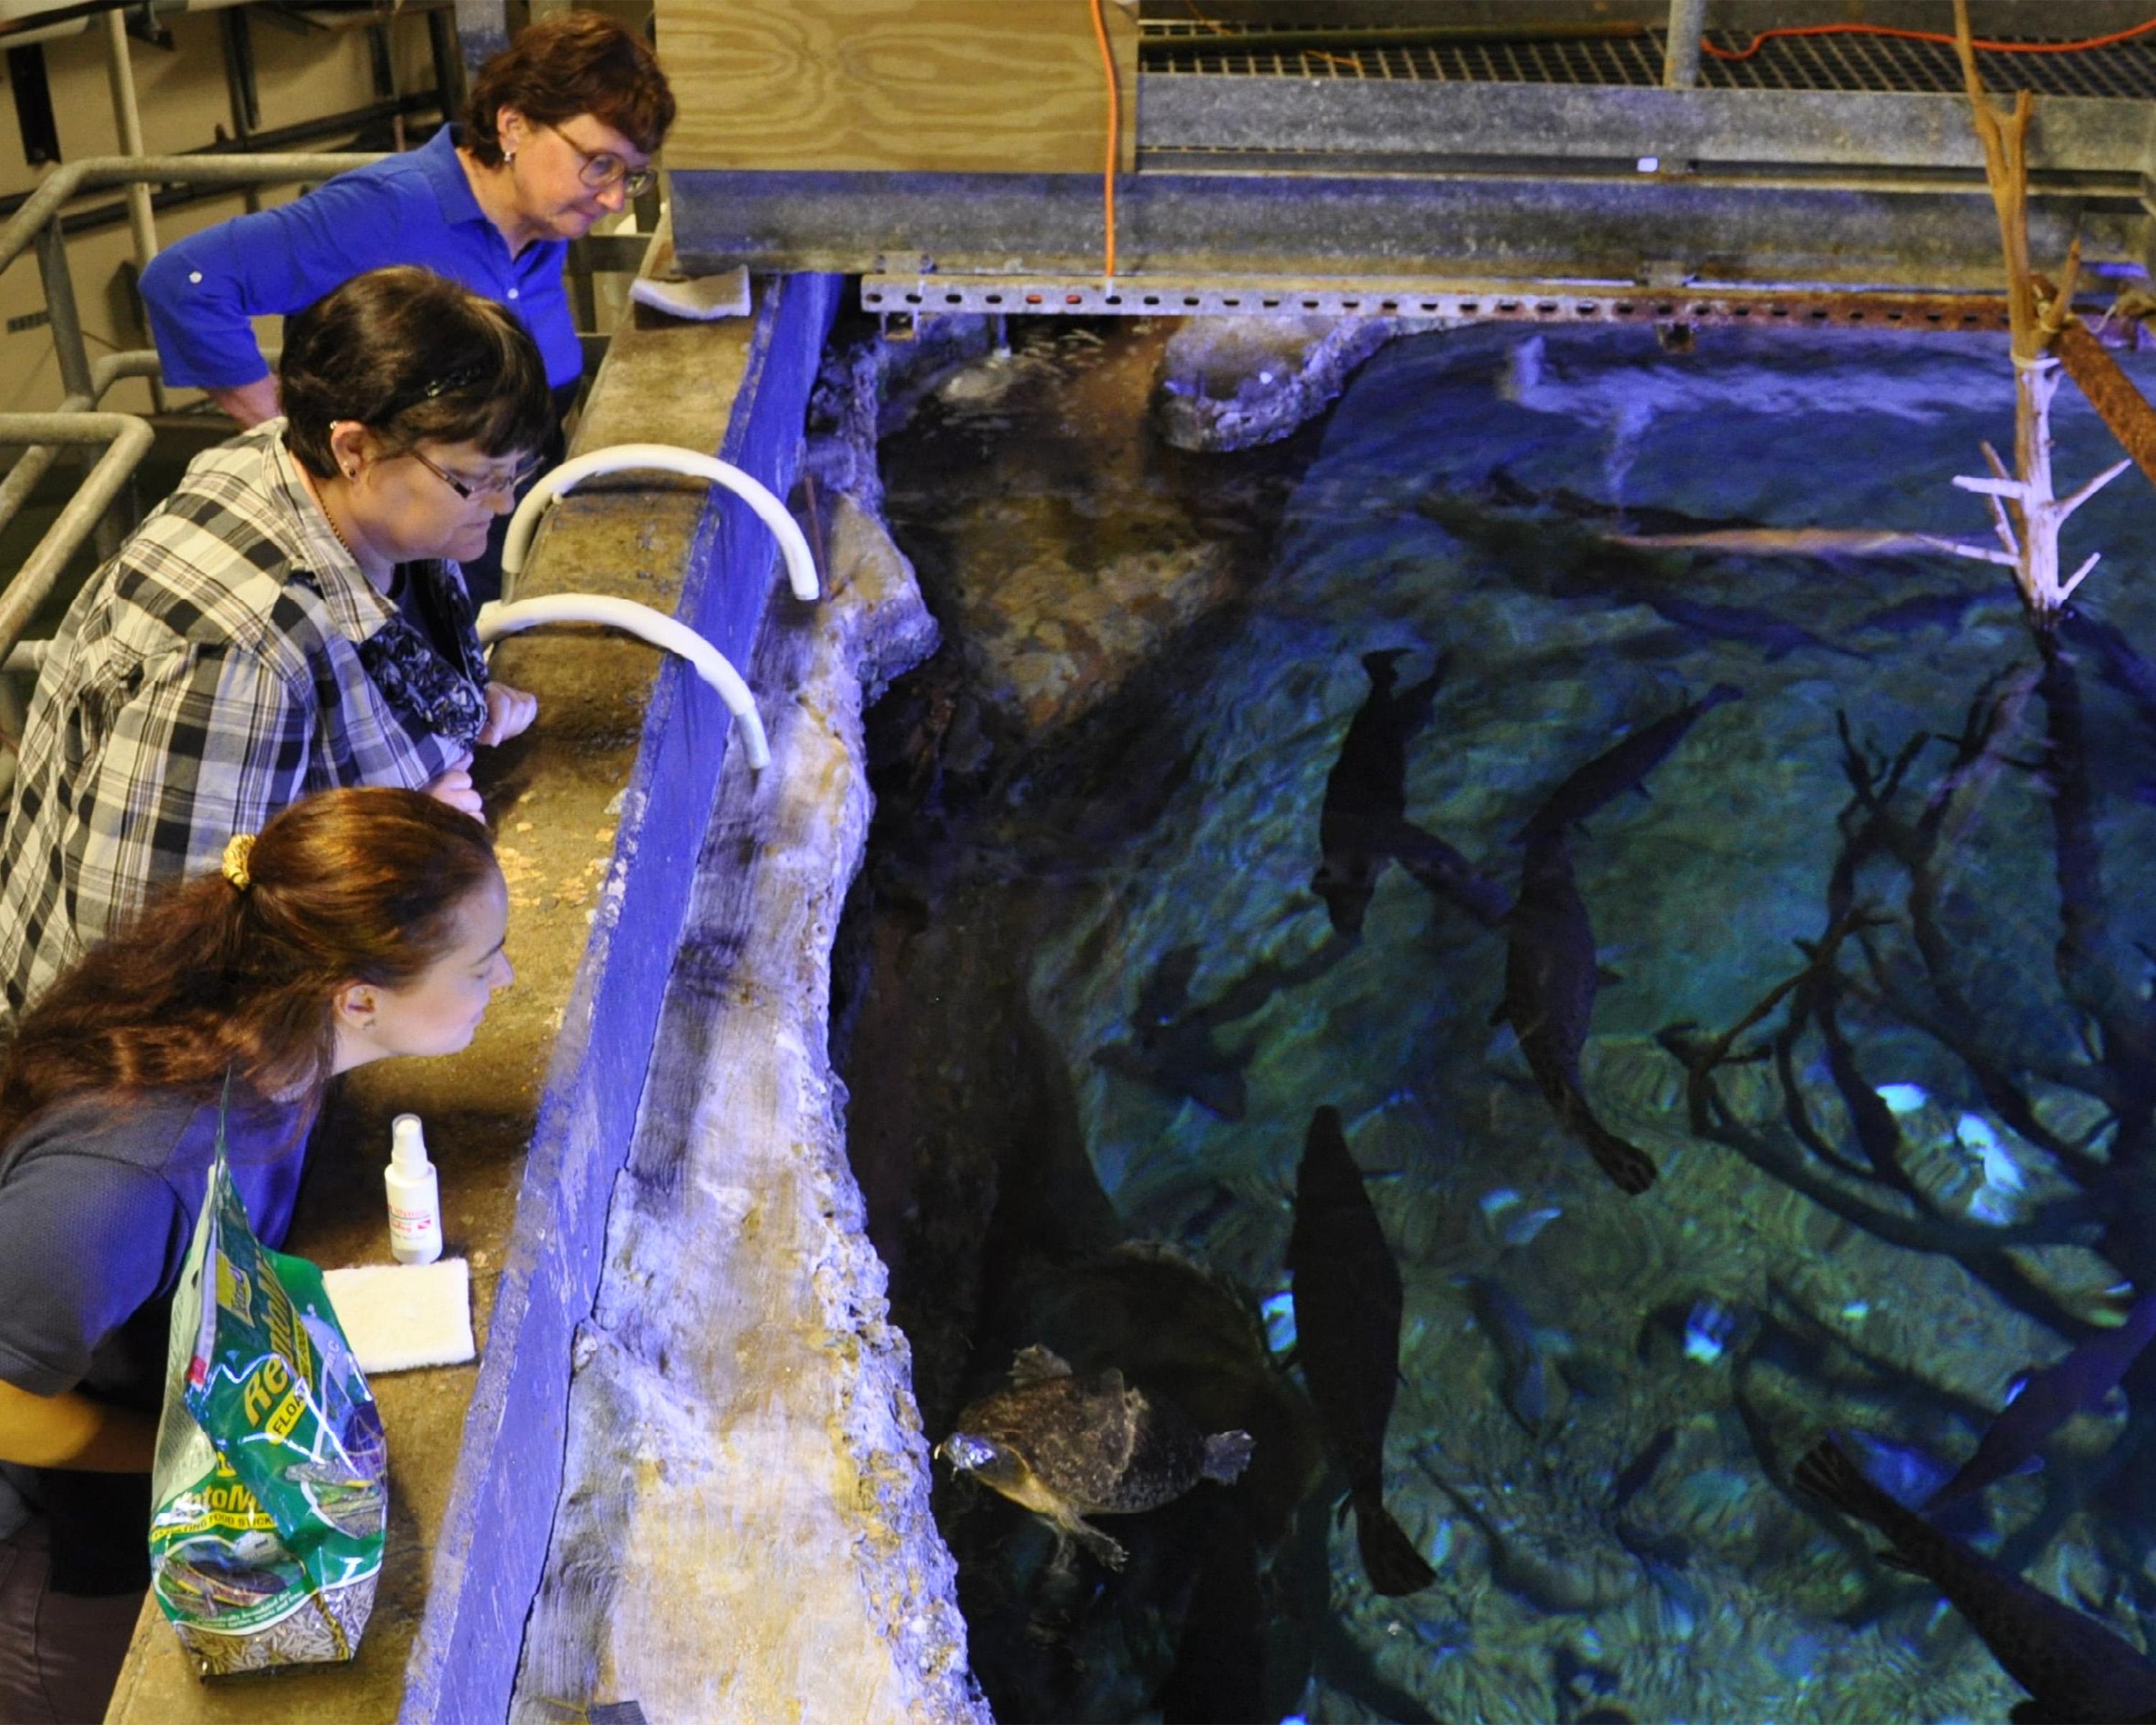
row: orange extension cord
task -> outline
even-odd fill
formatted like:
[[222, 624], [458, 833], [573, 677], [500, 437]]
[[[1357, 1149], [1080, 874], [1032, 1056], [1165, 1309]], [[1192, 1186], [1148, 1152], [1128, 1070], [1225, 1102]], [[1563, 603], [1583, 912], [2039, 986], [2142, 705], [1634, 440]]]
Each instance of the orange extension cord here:
[[[1724, 49], [1702, 39], [1702, 49], [1711, 57], [1727, 62], [1747, 61], [1774, 39], [1842, 34], [1866, 34], [1953, 46], [1957, 38], [1953, 34], [1856, 23], [1835, 23], [1815, 26], [1771, 28], [1756, 33], [1750, 46], [1740, 51]], [[2061, 54], [2084, 52], [2112, 45], [2156, 31], [2156, 18], [2112, 34], [2066, 43], [2012, 43], [1976, 39], [1972, 44], [1976, 50], [2004, 54]]]
[[1120, 152], [1120, 89], [1102, 10], [1103, 0], [1091, 0], [1091, 20], [1103, 66], [1107, 93], [1106, 151], [1103, 177], [1104, 244], [1103, 286], [1112, 285], [1116, 266], [1116, 225], [1115, 182]]

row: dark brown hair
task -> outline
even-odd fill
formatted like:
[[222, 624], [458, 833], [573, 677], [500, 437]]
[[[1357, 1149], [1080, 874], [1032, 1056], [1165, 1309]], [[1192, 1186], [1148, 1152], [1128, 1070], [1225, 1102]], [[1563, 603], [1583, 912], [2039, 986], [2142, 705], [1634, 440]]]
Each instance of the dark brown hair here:
[[503, 157], [496, 126], [499, 109], [509, 105], [535, 123], [553, 126], [587, 112], [629, 139], [646, 157], [656, 152], [675, 116], [675, 104], [665, 74], [649, 49], [637, 35], [599, 13], [573, 9], [552, 13], [519, 33], [508, 48], [486, 62], [475, 79], [467, 100], [463, 143], [482, 164], [501, 167]]
[[335, 1052], [334, 996], [354, 981], [393, 988], [408, 986], [454, 947], [463, 904], [498, 872], [490, 835], [479, 821], [417, 791], [378, 787], [333, 790], [301, 800], [267, 822], [251, 848], [244, 890], [218, 870], [164, 886], [132, 920], [63, 972], [23, 1015], [0, 1072], [0, 1145], [45, 1108], [83, 1091], [168, 1089], [215, 1096], [227, 1073], [261, 1096], [314, 1097], [329, 1077]]
[[543, 360], [528, 332], [504, 307], [424, 269], [400, 264], [354, 277], [287, 321], [279, 372], [287, 446], [312, 475], [326, 478], [336, 470], [330, 441], [334, 422], [355, 419], [373, 429], [398, 454], [423, 440], [475, 443], [490, 457], [538, 452], [553, 433], [555, 419]]

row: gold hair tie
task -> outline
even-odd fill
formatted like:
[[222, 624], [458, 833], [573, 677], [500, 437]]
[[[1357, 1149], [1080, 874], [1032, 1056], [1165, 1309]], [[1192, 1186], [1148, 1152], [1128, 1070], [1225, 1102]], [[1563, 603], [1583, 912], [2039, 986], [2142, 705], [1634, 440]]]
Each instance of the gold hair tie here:
[[225, 878], [238, 890], [244, 893], [251, 885], [249, 861], [255, 842], [254, 834], [238, 834], [228, 840], [223, 852], [222, 871]]

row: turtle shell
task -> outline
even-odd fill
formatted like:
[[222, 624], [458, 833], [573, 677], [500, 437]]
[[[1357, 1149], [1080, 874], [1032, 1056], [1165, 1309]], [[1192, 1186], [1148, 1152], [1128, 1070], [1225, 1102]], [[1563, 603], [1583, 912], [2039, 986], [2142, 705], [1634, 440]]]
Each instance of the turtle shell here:
[[1138, 1512], [1168, 1502], [1194, 1486], [1202, 1476], [1205, 1453], [1203, 1435], [1171, 1404], [1152, 1402], [1112, 1368], [1093, 1374], [1037, 1376], [983, 1398], [959, 1414], [958, 1430], [1003, 1445], [1024, 1460], [1036, 1481], [1077, 1514]]

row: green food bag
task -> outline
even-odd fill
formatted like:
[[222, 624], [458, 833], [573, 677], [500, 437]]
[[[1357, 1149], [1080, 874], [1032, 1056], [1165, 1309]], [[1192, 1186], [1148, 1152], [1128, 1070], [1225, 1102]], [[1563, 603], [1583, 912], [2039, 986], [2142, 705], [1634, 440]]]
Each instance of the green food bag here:
[[227, 1168], [224, 1120], [221, 1111], [213, 1167], [173, 1306], [166, 1391], [153, 1471], [154, 1512], [149, 1538], [153, 1593], [203, 1676], [352, 1657], [372, 1606], [383, 1547], [388, 1503], [385, 1434], [374, 1402], [346, 1344], [314, 1264], [264, 1248], [255, 1238]]

